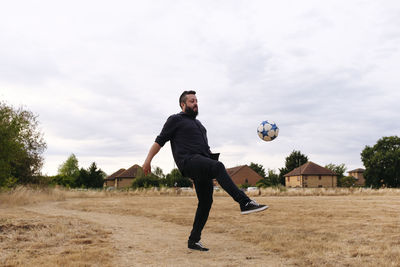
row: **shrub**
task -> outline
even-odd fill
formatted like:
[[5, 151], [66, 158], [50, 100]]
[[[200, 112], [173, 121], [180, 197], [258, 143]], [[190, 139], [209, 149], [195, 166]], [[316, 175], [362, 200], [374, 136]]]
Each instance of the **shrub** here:
[[144, 188], [155, 187], [159, 187], [160, 185], [160, 179], [154, 176], [147, 176], [145, 177], [139, 177], [133, 180], [132, 184], [132, 188], [136, 189], [137, 188]]
[[246, 189], [251, 186], [248, 182], [244, 182], [246, 183], [239, 185], [239, 188], [244, 189]]
[[351, 187], [355, 185], [356, 180], [357, 179], [351, 176], [345, 176], [341, 178], [340, 179], [340, 183], [341, 187]]
[[193, 185], [192, 181], [188, 178], [187, 177], [183, 177], [179, 170], [176, 168], [172, 170], [171, 171], [170, 173], [166, 175], [165, 179], [162, 179], [162, 182], [165, 186], [170, 187], [192, 187]]
[[67, 188], [71, 188], [75, 187], [75, 178], [70, 176], [61, 175], [51, 176], [51, 184], [55, 184], [60, 185]]

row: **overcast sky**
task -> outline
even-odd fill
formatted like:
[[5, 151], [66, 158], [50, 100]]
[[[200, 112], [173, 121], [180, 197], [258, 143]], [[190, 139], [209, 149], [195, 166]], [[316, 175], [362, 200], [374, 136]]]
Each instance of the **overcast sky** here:
[[[264, 1], [165, 1], [71, 1], [27, 1], [3, 1], [0, 8], [0, 100], [16, 107], [22, 106], [38, 115], [41, 130], [48, 147], [45, 153], [44, 174], [54, 175], [61, 164], [73, 153], [78, 157], [80, 167], [87, 168], [93, 161], [108, 174], [135, 164], [142, 164], [152, 143], [169, 115], [179, 112], [178, 98], [183, 90], [196, 89], [199, 103], [199, 119], [208, 130], [208, 138], [212, 151], [221, 153], [220, 159], [227, 168], [255, 162], [275, 171], [284, 166], [286, 157], [294, 150], [299, 150], [312, 161], [323, 166], [330, 163], [345, 164], [348, 170], [363, 167], [360, 154], [366, 145], [373, 145], [383, 136], [400, 135], [400, 97], [400, 1]], [[271, 142], [263, 142], [255, 131], [262, 120], [275, 121], [280, 129], [279, 137]], [[152, 162], [167, 173], [175, 166], [168, 142]]]

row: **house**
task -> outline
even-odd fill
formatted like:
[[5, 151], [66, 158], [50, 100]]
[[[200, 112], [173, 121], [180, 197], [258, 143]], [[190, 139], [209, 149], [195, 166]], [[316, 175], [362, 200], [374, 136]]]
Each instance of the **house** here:
[[126, 170], [122, 168], [121, 169], [115, 172], [109, 176], [104, 179], [104, 187], [117, 187], [116, 183], [116, 179], [115, 178], [120, 174]]
[[363, 174], [365, 170], [366, 169], [358, 168], [350, 171], [348, 171], [349, 176], [351, 176], [355, 178], [356, 180], [355, 185], [362, 186], [366, 185], [365, 184], [365, 179]]
[[109, 176], [105, 179], [106, 186], [112, 186], [116, 188], [120, 188], [129, 187], [132, 185], [133, 180], [139, 176], [143, 173], [142, 167], [140, 167], [140, 166], [136, 164], [126, 170], [125, 169], [121, 169], [118, 171]]
[[318, 187], [322, 187], [326, 188], [331, 187], [337, 187], [337, 175], [332, 171], [310, 161], [284, 175], [285, 179], [285, 183], [286, 187], [299, 187], [303, 188], [308, 187], [314, 188]]
[[227, 172], [232, 179], [235, 184], [238, 185], [248, 184], [251, 186], [255, 186], [255, 184], [260, 180], [264, 178], [261, 176], [247, 165], [242, 165], [235, 167], [226, 169]]

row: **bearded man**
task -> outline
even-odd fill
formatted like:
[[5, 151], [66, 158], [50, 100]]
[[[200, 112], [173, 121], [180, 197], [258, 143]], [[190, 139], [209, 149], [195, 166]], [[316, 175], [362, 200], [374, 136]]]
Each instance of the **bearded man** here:
[[209, 251], [200, 243], [201, 233], [207, 221], [213, 200], [213, 179], [215, 178], [223, 189], [238, 203], [242, 214], [246, 214], [266, 210], [268, 206], [259, 204], [252, 200], [234, 184], [231, 178], [226, 171], [225, 166], [218, 160], [219, 154], [212, 153], [209, 146], [205, 127], [196, 118], [198, 114], [198, 104], [195, 91], [184, 91], [179, 98], [179, 104], [182, 112], [170, 116], [167, 120], [151, 148], [143, 165], [143, 169], [146, 176], [151, 170], [151, 162], [154, 156], [157, 154], [167, 141], [171, 141], [171, 147], [174, 159], [177, 166], [183, 176], [189, 177], [193, 180], [198, 200], [198, 204], [195, 216], [192, 230], [188, 239], [188, 248], [203, 251]]

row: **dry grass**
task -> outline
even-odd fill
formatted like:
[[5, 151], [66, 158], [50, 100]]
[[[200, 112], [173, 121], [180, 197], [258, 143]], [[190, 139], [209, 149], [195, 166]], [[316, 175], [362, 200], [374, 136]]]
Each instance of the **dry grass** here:
[[0, 215], [0, 266], [90, 266], [111, 266], [112, 257], [109, 246], [109, 237], [110, 233], [91, 223], [76, 219], [61, 217], [50, 217], [42, 216], [19, 209], [3, 209]]
[[[220, 250], [207, 241], [207, 235], [218, 234], [246, 243], [246, 248], [251, 252], [252, 247], [262, 248], [266, 256], [273, 255], [299, 266], [399, 266], [400, 258], [400, 190], [396, 189], [292, 189], [288, 190], [270, 189], [264, 189], [251, 193], [258, 202], [268, 204], [271, 208], [265, 212], [243, 216], [239, 214], [239, 206], [223, 192], [215, 192], [214, 203], [209, 219], [203, 234], [203, 241], [213, 250]], [[159, 222], [168, 222], [180, 227], [190, 228], [194, 216], [197, 200], [193, 192], [178, 192], [172, 189], [153, 189], [145, 190], [100, 192], [92, 191], [71, 191], [59, 189], [38, 191], [18, 189], [13, 192], [0, 194], [3, 207], [0, 211], [0, 265], [9, 266], [29, 265], [60, 266], [106, 265], [110, 265], [111, 256], [116, 252], [113, 243], [108, 237], [109, 232], [98, 225], [80, 220], [62, 217], [44, 217], [37, 214], [23, 213], [20, 207], [28, 202], [21, 195], [24, 191], [28, 198], [35, 203], [58, 200], [57, 208], [69, 210], [79, 210], [89, 214], [103, 214], [108, 217], [114, 215], [143, 217]], [[177, 236], [170, 232], [164, 234], [170, 235], [171, 243], [183, 242], [186, 240], [175, 240]], [[229, 262], [215, 262], [214, 265], [227, 266]], [[233, 258], [236, 251], [228, 251]], [[11, 209], [10, 205], [19, 205]]]
[[[215, 233], [222, 233], [233, 237], [238, 240], [249, 242], [249, 246], [254, 245], [262, 248], [268, 253], [276, 254], [283, 258], [291, 260], [297, 266], [397, 266], [400, 261], [400, 234], [398, 230], [400, 226], [400, 197], [397, 192], [387, 191], [388, 194], [367, 191], [363, 194], [359, 193], [345, 196], [309, 196], [257, 197], [257, 202], [269, 204], [270, 208], [267, 212], [245, 216], [241, 216], [237, 205], [228, 197], [215, 197], [212, 211], [205, 230], [205, 239], [208, 232]], [[197, 200], [193, 197], [160, 197], [156, 196], [138, 197], [122, 198], [102, 201], [101, 206], [89, 200], [82, 200], [79, 205], [65, 203], [64, 208], [77, 209], [89, 212], [95, 211], [113, 214], [142, 216], [183, 226], [191, 226]]]
[[0, 207], [20, 206], [48, 201], [58, 201], [66, 199], [65, 193], [61, 190], [57, 188], [35, 188], [20, 186], [10, 191], [0, 193]]
[[[290, 197], [285, 196], [277, 197], [257, 197], [258, 202], [265, 203], [271, 206], [270, 210], [264, 213], [247, 216], [239, 216], [237, 205], [228, 197], [215, 197], [214, 205], [205, 232], [210, 231], [234, 236], [239, 240], [243, 240], [261, 247], [270, 253], [274, 253], [292, 260], [298, 265], [333, 266], [397, 266], [400, 261], [400, 235], [398, 231], [400, 224], [400, 196], [398, 190], [371, 190], [359, 189], [351, 192], [342, 190], [336, 192], [327, 190], [318, 190], [296, 191], [295, 194], [311, 194], [302, 196], [296, 196], [289, 191]], [[115, 214], [125, 214], [148, 217], [185, 226], [191, 226], [197, 200], [193, 197], [167, 197], [149, 196], [147, 191], [147, 197], [120, 198], [112, 201], [103, 201], [101, 206], [89, 200], [84, 200], [78, 205], [65, 203], [64, 208], [79, 209], [89, 212], [94, 211]]]
[[[0, 207], [21, 206], [50, 201], [63, 201], [72, 198], [96, 198], [142, 196], [195, 196], [194, 190], [186, 190], [178, 188], [159, 188], [119, 190], [113, 190], [109, 191], [105, 190], [67, 189], [60, 187], [52, 188], [46, 187], [36, 188], [19, 186], [16, 188], [6, 192], [0, 192]], [[269, 196], [347, 196], [351, 195], [368, 196], [374, 195], [385, 196], [400, 196], [400, 189], [392, 189], [388, 188], [384, 189], [358, 188], [291, 188], [287, 189], [283, 187], [276, 188], [263, 188], [246, 193], [250, 196], [256, 197]], [[222, 190], [215, 190], [213, 196], [228, 196], [226, 192]]]
[[[400, 196], [400, 189], [392, 188], [379, 189], [365, 188], [296, 188], [274, 187], [270, 187], [268, 188], [261, 188], [253, 191], [245, 192], [250, 196], [337, 196], [360, 195], [386, 195]], [[123, 195], [132, 196], [136, 195], [147, 196], [195, 196], [195, 192], [180, 189], [168, 188], [152, 188], [148, 189], [141, 189], [122, 191], [111, 191], [106, 194], [110, 196]], [[227, 196], [227, 193], [223, 190], [214, 190], [214, 196]]]
[[283, 187], [284, 188], [262, 188], [250, 193], [251, 194], [261, 196], [338, 196], [361, 195], [365, 196], [368, 195], [395, 195], [400, 196], [400, 189], [392, 188], [381, 189], [363, 188], [301, 188], [291, 188], [287, 189]]

